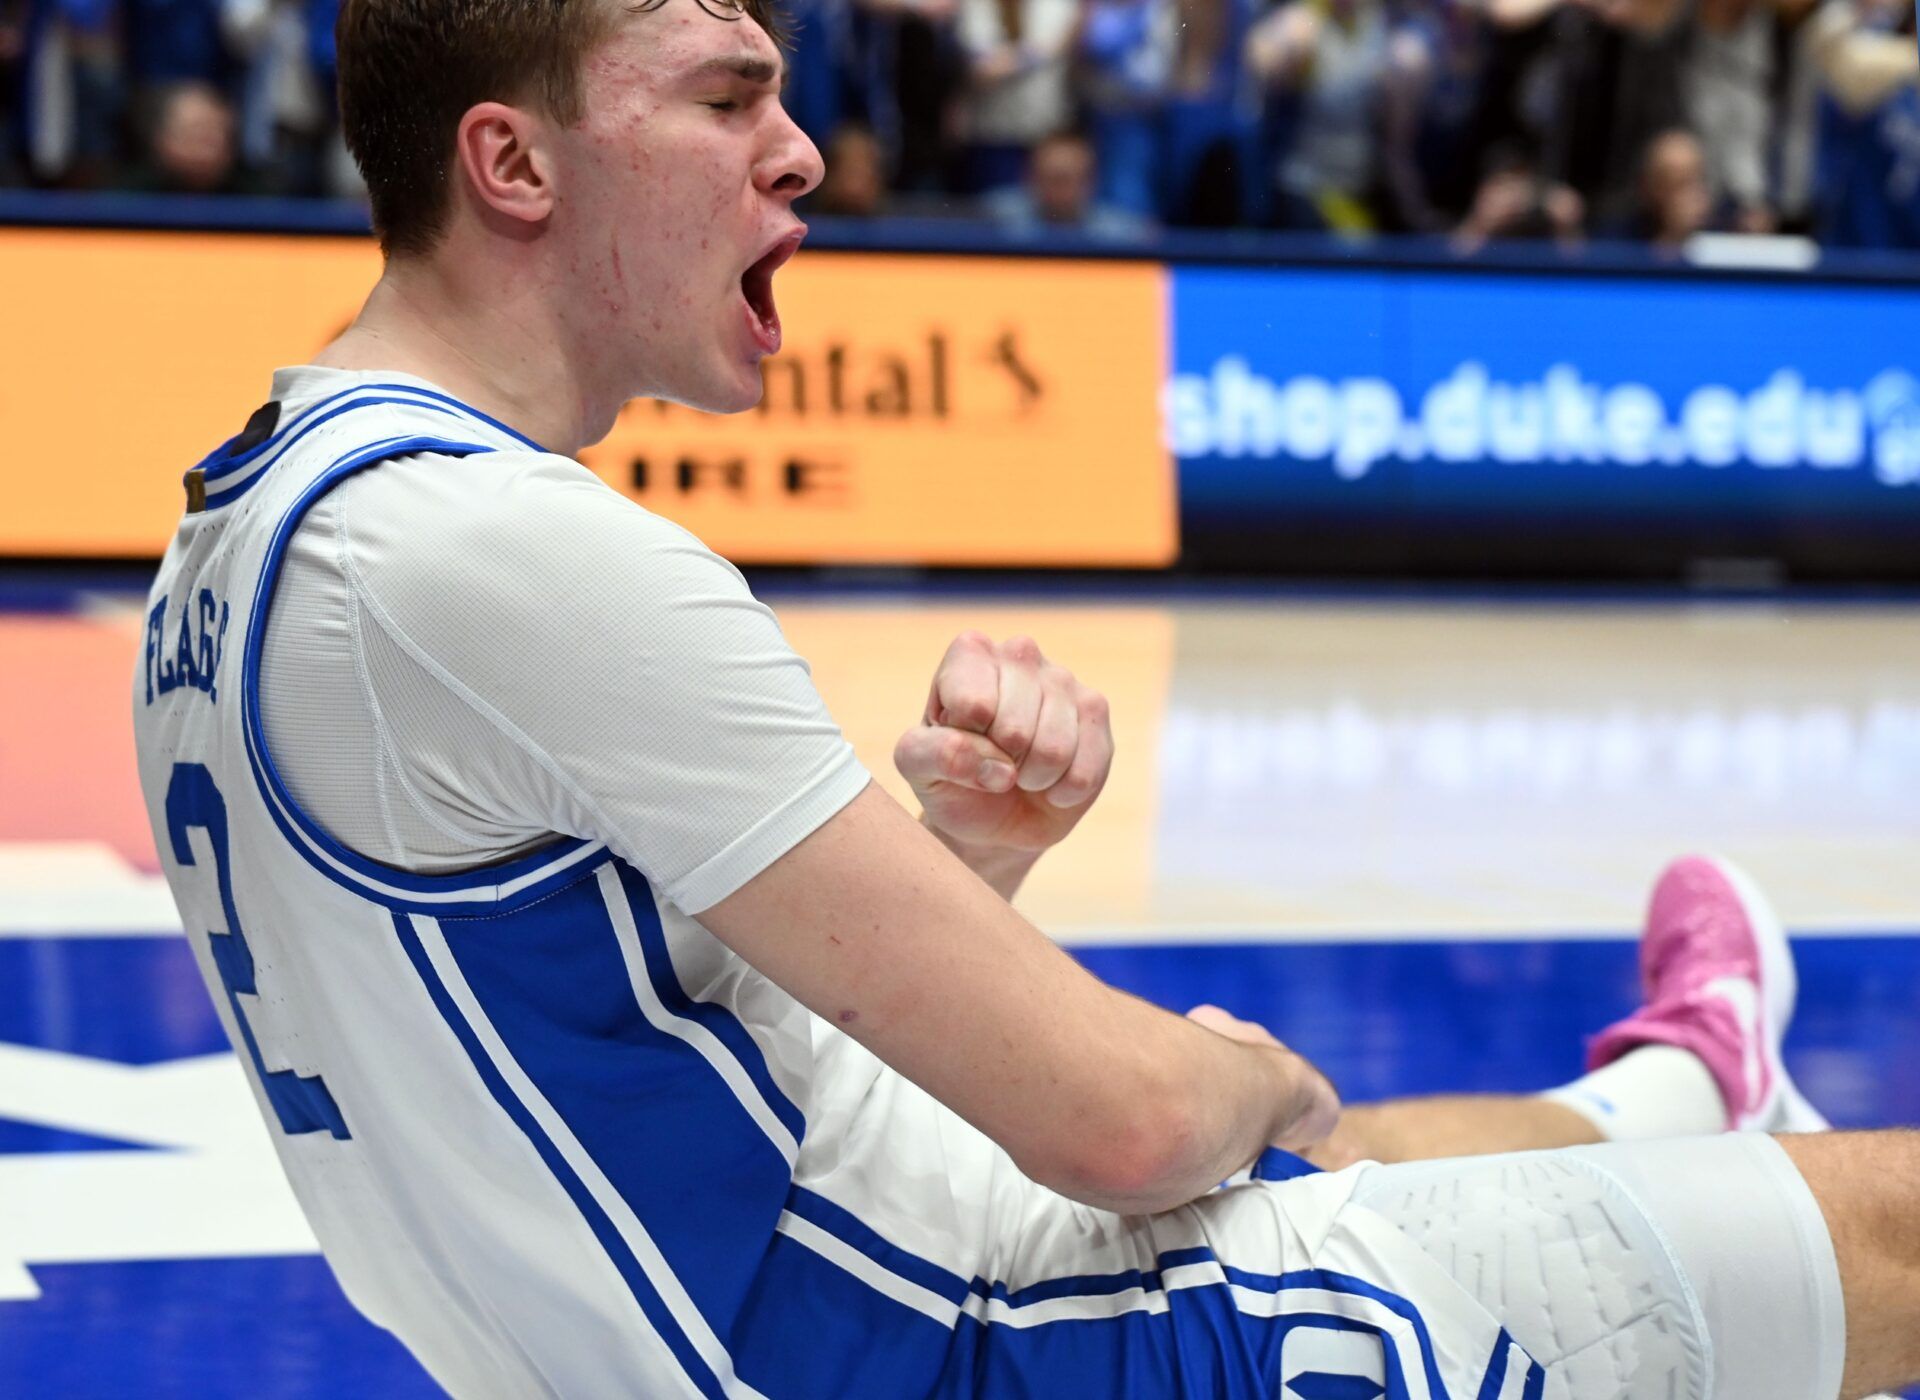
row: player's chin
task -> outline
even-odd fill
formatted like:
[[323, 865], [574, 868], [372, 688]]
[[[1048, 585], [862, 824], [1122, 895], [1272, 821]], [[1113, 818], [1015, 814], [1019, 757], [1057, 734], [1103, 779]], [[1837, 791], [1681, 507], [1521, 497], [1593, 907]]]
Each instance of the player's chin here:
[[694, 406], [711, 413], [722, 414], [739, 413], [756, 407], [761, 401], [764, 392], [759, 355], [746, 359], [735, 359], [715, 369]]
[[700, 411], [717, 414], [733, 414], [752, 409], [761, 402], [763, 391], [761, 364], [767, 352], [736, 333], [720, 335], [703, 347], [688, 344], [672, 361], [677, 370], [670, 391], [660, 396]]

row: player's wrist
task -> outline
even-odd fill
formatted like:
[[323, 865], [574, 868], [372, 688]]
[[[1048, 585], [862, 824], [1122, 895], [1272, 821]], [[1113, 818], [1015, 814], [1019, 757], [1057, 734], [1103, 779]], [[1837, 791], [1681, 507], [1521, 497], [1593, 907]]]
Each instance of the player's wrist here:
[[1041, 851], [987, 843], [970, 842], [949, 834], [923, 812], [921, 822], [956, 856], [984, 881], [1009, 899], [1040, 856]]
[[1338, 1122], [1340, 1103], [1332, 1085], [1315, 1065], [1285, 1046], [1259, 1047], [1268, 1055], [1272, 1089], [1273, 1118], [1266, 1139], [1272, 1145], [1299, 1152], [1325, 1139]]

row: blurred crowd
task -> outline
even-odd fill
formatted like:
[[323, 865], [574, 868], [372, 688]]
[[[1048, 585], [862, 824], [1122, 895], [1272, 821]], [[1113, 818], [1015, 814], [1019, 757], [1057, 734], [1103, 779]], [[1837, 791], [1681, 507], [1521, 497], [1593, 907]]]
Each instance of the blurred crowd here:
[[[1342, 234], [1407, 233], [1440, 237], [1467, 253], [1499, 240], [1632, 240], [1675, 251], [1700, 232], [1808, 234], [1833, 247], [1920, 247], [1920, 61], [1912, 0], [791, 0], [790, 111], [827, 154], [828, 180], [810, 200], [812, 211], [857, 219], [893, 215], [990, 220], [1019, 233], [1058, 228], [1122, 242], [1168, 227], [1260, 227]], [[0, 185], [352, 197], [356, 180], [337, 133], [332, 92], [334, 0], [0, 0]]]

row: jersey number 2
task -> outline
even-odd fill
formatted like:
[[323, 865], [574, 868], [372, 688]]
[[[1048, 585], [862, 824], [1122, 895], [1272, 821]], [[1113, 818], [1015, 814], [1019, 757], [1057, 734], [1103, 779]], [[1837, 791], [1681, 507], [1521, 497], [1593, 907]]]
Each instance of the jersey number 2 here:
[[293, 1070], [269, 1071], [238, 996], [258, 996], [254, 960], [235, 908], [228, 862], [228, 824], [226, 806], [209, 770], [197, 762], [175, 764], [165, 799], [166, 820], [173, 856], [183, 867], [196, 864], [187, 833], [195, 827], [205, 830], [212, 853], [225, 931], [209, 930], [209, 944], [243, 1041], [282, 1129], [290, 1135], [327, 1131], [340, 1140], [351, 1137], [337, 1105], [320, 1077], [303, 1077]]

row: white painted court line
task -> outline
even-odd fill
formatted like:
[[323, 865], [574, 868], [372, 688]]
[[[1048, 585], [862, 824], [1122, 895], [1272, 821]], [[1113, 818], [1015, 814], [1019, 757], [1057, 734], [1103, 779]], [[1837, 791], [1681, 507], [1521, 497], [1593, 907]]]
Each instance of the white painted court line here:
[[319, 1248], [287, 1181], [239, 1061], [227, 1052], [139, 1066], [25, 1046], [0, 1045], [0, 1116], [162, 1149], [144, 1152], [81, 1150], [0, 1155], [0, 1303], [37, 1297], [31, 1265], [311, 1254]]
[[78, 841], [53, 842], [0, 842], [0, 938], [114, 936], [179, 936], [181, 928], [176, 908], [163, 876], [139, 871], [105, 843]]
[[[1560, 942], [1637, 942], [1639, 929], [1523, 927], [1500, 928], [1436, 926], [1412, 929], [1361, 924], [1299, 926], [1186, 923], [1175, 926], [1149, 924], [1090, 927], [1062, 926], [1056, 923], [1047, 930], [1057, 943], [1069, 947], [1235, 944], [1378, 944]], [[1839, 923], [1789, 930], [1794, 940], [1852, 937], [1920, 938], [1920, 920], [1901, 923]]]
[[[137, 870], [105, 844], [92, 842], [0, 842], [0, 938], [180, 936], [182, 929], [164, 877]], [[1635, 941], [1640, 932], [1634, 927], [1602, 927], [1504, 911], [1477, 919], [1458, 916], [1423, 920], [1366, 915], [1286, 919], [1137, 921], [1082, 924], [1047, 918], [1042, 926], [1062, 945], [1084, 947], [1223, 944], [1365, 944], [1369, 943]], [[1920, 919], [1861, 918], [1841, 916], [1796, 920], [1790, 930], [1794, 938], [1920, 936]]]

